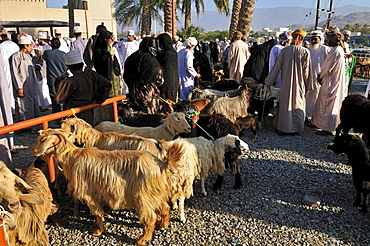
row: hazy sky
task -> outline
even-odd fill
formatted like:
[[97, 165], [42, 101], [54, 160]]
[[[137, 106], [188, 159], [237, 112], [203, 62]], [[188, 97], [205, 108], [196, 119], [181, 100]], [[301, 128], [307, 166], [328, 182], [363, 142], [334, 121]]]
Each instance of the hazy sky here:
[[[316, 8], [317, 0], [293, 0], [295, 1], [289, 0], [256, 0], [255, 8], [272, 8], [281, 6], [284, 7], [294, 7], [294, 6], [310, 8]], [[359, 6], [370, 7], [370, 0], [333, 0], [333, 8], [348, 5], [355, 5]], [[61, 8], [62, 5], [67, 3], [67, 0], [47, 0], [48, 7], [57, 8]], [[214, 4], [214, 0], [204, 0], [205, 4], [205, 10], [215, 10]], [[321, 0], [321, 8], [328, 8], [330, 0]], [[230, 2], [230, 10], [232, 6], [232, 0]], [[91, 1], [100, 1], [98, 0], [88, 0]]]

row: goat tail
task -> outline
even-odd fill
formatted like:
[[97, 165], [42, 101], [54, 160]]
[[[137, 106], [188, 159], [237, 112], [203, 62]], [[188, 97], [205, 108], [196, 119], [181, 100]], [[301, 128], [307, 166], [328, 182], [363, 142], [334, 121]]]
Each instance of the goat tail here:
[[170, 148], [167, 153], [167, 158], [168, 168], [171, 170], [175, 170], [179, 168], [179, 162], [180, 162], [182, 158], [184, 153], [184, 149], [182, 145], [183, 144], [175, 143], [170, 147]]

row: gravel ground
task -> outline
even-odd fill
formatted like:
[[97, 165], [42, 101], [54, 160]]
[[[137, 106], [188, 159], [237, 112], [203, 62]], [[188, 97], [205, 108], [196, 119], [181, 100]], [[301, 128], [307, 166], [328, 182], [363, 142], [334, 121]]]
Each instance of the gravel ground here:
[[[351, 167], [347, 165], [347, 157], [343, 155], [336, 155], [325, 149], [333, 137], [314, 134], [316, 129], [306, 127], [304, 133], [298, 136], [278, 136], [275, 130], [271, 125], [258, 132], [257, 141], [253, 141], [250, 132], [243, 139], [249, 144], [250, 152], [242, 160], [242, 188], [237, 190], [233, 189], [233, 178], [229, 169], [226, 175], [223, 189], [214, 192], [211, 188], [216, 179], [215, 175], [210, 175], [206, 182], [208, 197], [201, 196], [199, 183], [194, 184], [194, 197], [185, 201], [186, 223], [181, 223], [178, 219], [176, 210], [171, 212], [171, 224], [163, 231], [156, 231], [150, 245], [311, 245], [370, 245], [369, 214], [363, 215], [353, 206], [355, 191], [351, 177]], [[60, 205], [60, 212], [65, 221], [65, 226], [57, 227], [51, 223], [47, 224], [50, 237], [50, 245], [133, 245], [142, 232], [142, 228], [134, 211], [111, 211], [107, 209], [106, 220], [107, 231], [99, 237], [93, 237], [94, 219], [86, 206], [82, 206], [79, 218], [73, 217], [73, 206], [69, 197], [60, 197], [55, 199]], [[31, 164], [33, 157], [29, 150], [38, 134], [15, 133], [15, 142], [20, 150], [13, 158], [15, 166], [24, 168]], [[302, 204], [306, 194], [317, 197], [321, 205], [315, 208]], [[351, 93], [365, 91], [367, 80], [355, 80]], [[55, 128], [60, 125], [52, 121], [50, 127]]]

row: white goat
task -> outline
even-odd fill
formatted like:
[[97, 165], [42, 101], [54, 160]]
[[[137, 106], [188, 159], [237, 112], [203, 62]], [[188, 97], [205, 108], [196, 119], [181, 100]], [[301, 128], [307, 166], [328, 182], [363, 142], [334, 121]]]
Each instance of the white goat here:
[[52, 195], [49, 188], [48, 182], [42, 172], [38, 169], [32, 167], [25, 171], [24, 176], [24, 180], [17, 176], [7, 168], [5, 164], [0, 161], [0, 205], [7, 211], [13, 215], [15, 227], [9, 221], [6, 217], [6, 228], [8, 233], [10, 245], [39, 246], [49, 245], [49, 240], [48, 233], [45, 228], [45, 224], [47, 217], [57, 211], [57, 207], [52, 202]]
[[175, 112], [168, 115], [163, 124], [157, 127], [132, 127], [121, 124], [119, 124], [112, 122], [104, 121], [97, 125], [95, 129], [102, 132], [116, 132], [125, 134], [130, 135], [135, 135], [147, 138], [152, 138], [158, 140], [162, 139], [167, 141], [171, 140], [180, 133], [191, 133], [191, 128], [185, 117], [184, 113]]
[[137, 240], [137, 244], [143, 245], [152, 238], [153, 232], [156, 225], [160, 229], [164, 229], [169, 223], [169, 207], [167, 203], [169, 193], [167, 178], [167, 172], [171, 173], [176, 167], [182, 156], [182, 148], [178, 145], [171, 148], [167, 156], [167, 162], [163, 162], [149, 152], [145, 151], [120, 150], [112, 151], [100, 150], [94, 147], [88, 148], [76, 148], [64, 135], [65, 133], [56, 130], [51, 129], [41, 131], [32, 148], [32, 153], [37, 156], [43, 156], [52, 154], [57, 162], [62, 164], [66, 178], [69, 180], [68, 191], [75, 198], [86, 203], [92, 214], [96, 216], [96, 223], [98, 227], [92, 235], [99, 236], [105, 229], [103, 222], [104, 211], [103, 206], [106, 205], [115, 210], [129, 208], [134, 208], [138, 214], [139, 220], [144, 226], [144, 234]]
[[223, 160], [225, 152], [235, 147], [235, 144], [238, 140], [242, 143], [243, 151], [249, 150], [248, 145], [241, 140], [237, 136], [230, 135], [217, 139], [214, 141], [206, 139], [202, 137], [192, 138], [179, 138], [173, 141], [167, 142], [170, 145], [177, 144], [182, 145], [184, 149], [184, 153], [179, 164], [180, 168], [177, 169], [177, 173], [172, 176], [170, 181], [171, 189], [171, 202], [174, 209], [179, 209], [180, 221], [185, 222], [184, 205], [184, 200], [193, 195], [193, 183], [196, 178], [201, 178], [201, 187], [203, 195], [207, 195], [205, 188], [205, 178], [210, 172], [219, 174], [220, 175], [224, 175], [225, 167]]
[[246, 117], [248, 114], [249, 102], [250, 96], [249, 91], [246, 85], [242, 85], [239, 89], [240, 95], [236, 97], [231, 98], [229, 97], [221, 97], [217, 99], [206, 109], [206, 113], [213, 114], [221, 114], [225, 116], [227, 118], [234, 123], [235, 123], [236, 119], [242, 117]]

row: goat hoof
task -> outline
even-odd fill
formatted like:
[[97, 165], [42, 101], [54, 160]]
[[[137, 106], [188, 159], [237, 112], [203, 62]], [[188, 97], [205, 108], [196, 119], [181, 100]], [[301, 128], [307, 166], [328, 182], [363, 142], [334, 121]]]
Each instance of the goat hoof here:
[[138, 245], [146, 245], [147, 240], [144, 239], [144, 236], [143, 236], [137, 240], [136, 243]]
[[95, 236], [100, 236], [101, 235], [103, 231], [100, 229], [96, 229], [92, 235]]

